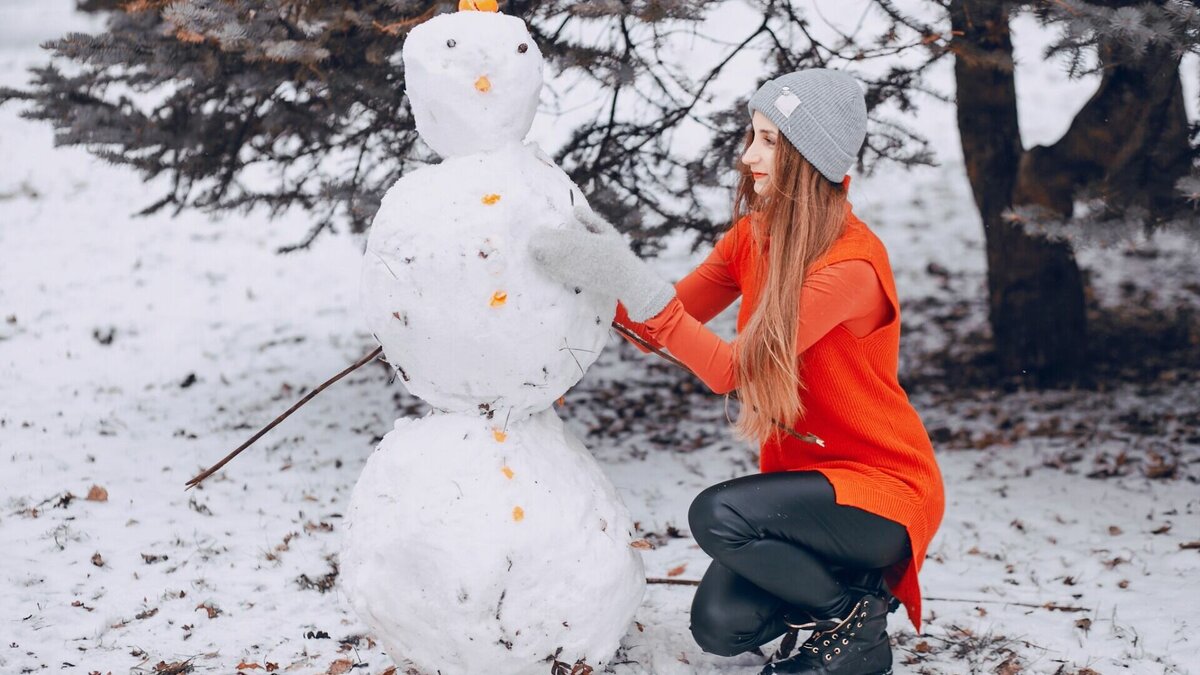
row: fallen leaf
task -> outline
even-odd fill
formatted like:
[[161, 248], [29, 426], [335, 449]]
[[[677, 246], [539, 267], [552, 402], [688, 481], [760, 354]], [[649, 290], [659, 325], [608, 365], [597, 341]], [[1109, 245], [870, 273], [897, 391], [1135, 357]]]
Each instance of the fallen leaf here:
[[1075, 621], [1075, 626], [1080, 629], [1084, 631], [1085, 633], [1089, 631], [1092, 624], [1092, 619], [1084, 617]]
[[218, 616], [222, 611], [217, 607], [208, 603], [202, 603], [195, 608], [197, 610], [204, 609], [206, 612], [209, 619], [212, 619]]
[[236, 667], [237, 670], [248, 670], [263, 669], [263, 666], [257, 663], [248, 663], [243, 661], [239, 663]]
[[998, 666], [994, 672], [998, 675], [1017, 675], [1023, 671], [1019, 661], [1016, 656], [1011, 656]]
[[108, 499], [108, 493], [106, 489], [97, 485], [92, 485], [85, 498], [87, 501], [100, 502], [106, 502]]
[[339, 659], [331, 663], [327, 671], [327, 675], [342, 675], [350, 670], [353, 666], [353, 662], [349, 659]]
[[99, 567], [103, 567], [105, 563], [100, 553], [96, 552], [91, 558], [91, 562], [94, 566]]
[[1200, 549], [1200, 541], [1193, 541], [1191, 542], [1181, 542], [1179, 545], [1180, 549], [1185, 550]]
[[913, 648], [915, 652], [920, 653], [928, 653], [931, 651], [931, 647], [927, 641], [922, 640], [916, 644]]
[[1178, 462], [1168, 462], [1161, 454], [1154, 452], [1149, 452], [1149, 463], [1145, 465], [1144, 470], [1146, 476], [1151, 479], [1168, 478], [1174, 477], [1178, 469]]
[[1122, 529], [1117, 526], [1113, 525], [1108, 527], [1108, 532], [1110, 536], [1117, 536], [1123, 533]]
[[189, 661], [167, 663], [166, 661], [161, 661], [154, 666], [154, 673], [157, 675], [183, 675], [192, 672], [193, 667]]
[[641, 550], [654, 550], [654, 545], [650, 542], [644, 538], [642, 539], [638, 539], [631, 542], [631, 547]]
[[667, 571], [667, 577], [675, 577], [681, 575], [685, 571], [686, 567], [686, 563], [673, 568]]

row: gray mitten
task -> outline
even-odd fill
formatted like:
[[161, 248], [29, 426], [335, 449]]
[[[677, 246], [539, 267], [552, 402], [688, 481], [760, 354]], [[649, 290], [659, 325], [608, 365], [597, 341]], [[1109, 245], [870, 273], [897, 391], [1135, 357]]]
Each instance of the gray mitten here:
[[640, 323], [660, 313], [675, 295], [674, 286], [662, 279], [631, 250], [615, 227], [587, 207], [577, 206], [573, 214], [581, 229], [537, 228], [531, 236], [529, 246], [531, 256], [545, 274], [566, 285], [595, 290], [615, 297], [623, 303], [631, 319]]

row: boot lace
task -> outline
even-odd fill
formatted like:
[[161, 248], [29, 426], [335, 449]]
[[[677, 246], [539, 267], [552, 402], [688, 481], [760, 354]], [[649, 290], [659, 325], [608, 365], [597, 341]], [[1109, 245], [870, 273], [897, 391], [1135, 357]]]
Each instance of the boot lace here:
[[846, 619], [841, 620], [833, 627], [824, 631], [816, 630], [802, 646], [801, 650], [806, 650], [816, 657], [827, 662], [831, 661], [835, 657], [841, 655], [843, 648], [848, 646], [851, 638], [857, 636], [857, 630], [862, 628], [868, 615], [870, 600], [865, 598], [859, 602]]

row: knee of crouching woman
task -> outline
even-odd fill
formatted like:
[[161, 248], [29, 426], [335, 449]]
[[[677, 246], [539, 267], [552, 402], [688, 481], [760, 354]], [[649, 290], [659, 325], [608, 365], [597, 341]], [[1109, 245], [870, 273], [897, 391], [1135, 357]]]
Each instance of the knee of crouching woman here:
[[693, 500], [689, 508], [688, 515], [689, 527], [693, 537], [703, 550], [708, 551], [712, 536], [719, 523], [718, 511], [722, 508], [720, 494], [720, 485], [714, 485], [700, 492]]
[[739, 645], [735, 635], [729, 630], [720, 608], [701, 603], [693, 603], [689, 628], [696, 643], [704, 652], [720, 656], [733, 656], [745, 651], [745, 647]]
[[720, 553], [731, 548], [736, 548], [756, 538], [755, 530], [739, 513], [730, 500], [734, 493], [725, 482], [706, 488], [693, 501], [689, 509], [688, 520], [693, 537], [704, 551], [715, 558], [721, 558]]

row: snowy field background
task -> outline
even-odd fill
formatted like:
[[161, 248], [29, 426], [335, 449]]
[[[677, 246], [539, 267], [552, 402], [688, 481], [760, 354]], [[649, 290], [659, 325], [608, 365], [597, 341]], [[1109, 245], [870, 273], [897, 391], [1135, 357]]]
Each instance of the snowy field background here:
[[[311, 250], [281, 258], [273, 250], [300, 239], [308, 224], [300, 213], [273, 224], [260, 216], [130, 218], [157, 190], [77, 149], [54, 149], [50, 127], [20, 119], [12, 105], [0, 109], [0, 552], [0, 673], [385, 672], [392, 663], [350, 611], [335, 582], [343, 512], [365, 458], [396, 417], [425, 411], [377, 364], [336, 384], [197, 491], [183, 492], [183, 484], [313, 387], [375, 347], [357, 310], [360, 239], [324, 236]], [[891, 619], [898, 673], [1200, 673], [1196, 580], [1200, 569], [1200, 381], [1188, 369], [1165, 370], [1156, 381], [1047, 393], [939, 386], [938, 353], [968, 349], [985, 323], [982, 231], [964, 178], [951, 107], [929, 102], [912, 124], [932, 138], [943, 166], [907, 172], [892, 168], [854, 181], [850, 200], [888, 245], [905, 309], [905, 383], [935, 441], [947, 485], [947, 515], [922, 574], [927, 624], [919, 637], [900, 612]], [[708, 562], [687, 533], [686, 506], [705, 485], [756, 470], [754, 449], [732, 439], [723, 400], [664, 362], [637, 352], [614, 336], [610, 347], [558, 411], [601, 461], [655, 549], [644, 552], [648, 577], [698, 580]], [[1148, 244], [1080, 254], [1101, 305], [1132, 304], [1152, 313], [1184, 301], [1197, 308], [1196, 249], [1182, 239], [1162, 238]], [[764, 657], [719, 658], [701, 653], [687, 631], [691, 587], [652, 584], [611, 672], [622, 674], [756, 673]], [[1025, 144], [1053, 141], [1089, 94], [1090, 83], [1072, 83], [1034, 58], [1045, 36], [1027, 21], [1015, 31]], [[46, 60], [38, 41], [98, 24], [71, 11], [70, 0], [0, 1], [0, 85], [23, 84], [27, 67]], [[656, 264], [665, 276], [680, 277], [703, 255], [677, 239]], [[829, 1], [818, 3], [828, 16], [856, 13]], [[952, 84], [949, 60], [936, 73], [944, 91]], [[717, 319], [717, 329], [731, 335], [734, 310]], [[1192, 61], [1186, 84], [1192, 101], [1199, 81]]]

